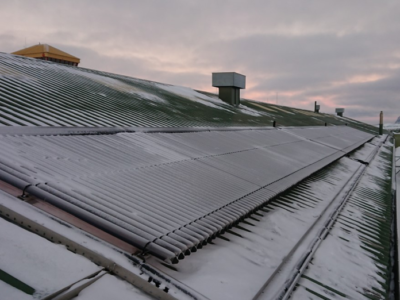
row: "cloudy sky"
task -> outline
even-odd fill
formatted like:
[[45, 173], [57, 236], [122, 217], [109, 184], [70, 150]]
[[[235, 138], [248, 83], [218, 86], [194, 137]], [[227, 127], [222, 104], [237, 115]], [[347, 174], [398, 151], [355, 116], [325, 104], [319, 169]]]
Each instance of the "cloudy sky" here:
[[81, 58], [80, 66], [208, 91], [216, 92], [215, 88], [211, 87], [211, 73], [218, 71], [234, 71], [247, 75], [247, 88], [240, 94], [245, 98], [291, 106], [312, 109], [315, 100], [320, 103], [323, 112], [334, 112], [334, 107], [346, 107], [345, 115], [371, 123], [377, 123], [379, 111], [384, 110], [386, 124], [394, 122], [400, 114], [400, 0], [354, 0], [350, 1], [310, 0], [249, 1], [221, 0], [178, 0], [138, 1], [130, 0], [10, 1], [0, 0], [0, 52], [12, 52], [37, 43], [48, 43]]

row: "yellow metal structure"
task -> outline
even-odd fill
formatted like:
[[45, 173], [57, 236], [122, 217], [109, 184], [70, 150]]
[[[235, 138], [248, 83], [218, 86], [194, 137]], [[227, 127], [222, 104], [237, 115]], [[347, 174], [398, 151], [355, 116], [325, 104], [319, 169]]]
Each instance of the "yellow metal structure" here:
[[60, 50], [47, 44], [39, 44], [11, 53], [17, 55], [50, 61], [76, 66], [80, 63], [80, 59], [67, 53]]

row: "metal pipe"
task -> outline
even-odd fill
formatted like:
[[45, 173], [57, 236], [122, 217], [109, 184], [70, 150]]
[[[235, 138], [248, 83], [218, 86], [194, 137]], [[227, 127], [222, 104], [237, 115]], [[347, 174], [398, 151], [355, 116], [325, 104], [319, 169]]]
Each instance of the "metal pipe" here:
[[25, 189], [25, 191], [32, 195], [52, 204], [53, 205], [61, 209], [106, 232], [132, 245], [141, 249], [145, 248], [150, 253], [162, 259], [171, 259], [177, 255], [151, 242], [146, 239], [115, 225], [110, 222], [95, 215], [76, 206], [71, 204], [64, 200], [40, 188], [40, 186], [33, 186], [21, 179], [15, 176], [0, 170], [0, 179], [8, 183], [21, 189]]

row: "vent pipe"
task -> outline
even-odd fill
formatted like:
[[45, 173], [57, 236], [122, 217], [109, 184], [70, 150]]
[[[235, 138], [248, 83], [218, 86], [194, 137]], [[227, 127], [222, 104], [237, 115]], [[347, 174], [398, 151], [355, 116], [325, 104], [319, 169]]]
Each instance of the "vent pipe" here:
[[379, 135], [382, 135], [383, 133], [383, 111], [381, 111], [380, 114], [379, 129]]
[[212, 86], [219, 88], [219, 98], [224, 101], [234, 106], [239, 106], [240, 102], [240, 89], [245, 89], [245, 82], [246, 76], [233, 72], [220, 72], [218, 73], [212, 73]]
[[336, 111], [335, 109], [337, 116], [343, 117], [343, 114], [345, 110], [344, 108], [336, 108]]
[[314, 111], [315, 113], [319, 113], [320, 109], [320, 105], [317, 104], [317, 101], [315, 101], [314, 106]]

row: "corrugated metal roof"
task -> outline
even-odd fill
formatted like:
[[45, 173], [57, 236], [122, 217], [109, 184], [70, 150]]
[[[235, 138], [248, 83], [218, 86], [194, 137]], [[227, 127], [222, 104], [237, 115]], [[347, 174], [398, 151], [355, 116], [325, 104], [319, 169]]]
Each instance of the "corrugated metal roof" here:
[[381, 144], [384, 140], [383, 141], [382, 136], [378, 136], [380, 137], [375, 137], [374, 139], [367, 143], [366, 143], [357, 151], [348, 156], [356, 160], [360, 161], [364, 163], [369, 163], [375, 155], [378, 148], [376, 146]]
[[265, 297], [267, 299], [279, 299], [280, 291], [284, 289], [292, 272], [303, 259], [320, 228], [317, 226], [325, 211], [331, 207], [334, 200], [363, 165], [345, 157], [311, 176], [279, 196], [266, 203], [242, 222], [234, 226], [219, 238], [213, 240], [213, 244], [202, 251], [178, 264], [174, 270], [154, 259], [148, 262], [164, 272], [202, 293], [209, 299], [256, 299]]
[[[254, 297], [262, 292], [266, 280], [274, 280], [277, 266], [284, 263], [294, 245], [312, 222], [323, 213], [337, 193], [342, 192], [358, 169], [370, 163], [383, 140], [372, 135], [377, 128], [349, 119], [286, 107], [244, 100], [239, 108], [232, 107], [209, 93], [92, 70], [84, 69], [0, 53], [0, 178], [56, 206], [161, 259], [178, 261], [209, 244], [218, 236], [229, 244], [215, 252], [205, 250], [195, 259], [183, 264], [177, 277], [205, 295], [215, 296], [220, 291], [215, 285], [203, 286], [223, 274], [236, 272], [241, 268], [254, 275], [252, 288], [237, 290], [237, 280], [230, 281], [231, 291], [224, 290], [224, 296]], [[224, 260], [219, 265], [220, 253], [234, 253], [231, 269]], [[321, 127], [294, 127], [268, 128], [274, 120], [282, 126], [316, 125]], [[360, 150], [341, 160], [330, 167], [325, 167], [360, 146]], [[284, 285], [280, 282], [267, 291], [275, 292]], [[214, 265], [207, 270], [201, 270], [205, 262]], [[151, 264], [161, 267], [156, 259], [150, 256]], [[321, 168], [326, 168], [307, 180], [303, 180]], [[363, 218], [359, 218], [359, 230], [364, 230]], [[377, 199], [361, 191], [359, 195]], [[236, 237], [235, 243], [230, 244], [231, 235]], [[285, 191], [302, 181], [289, 192]], [[193, 272], [193, 265], [201, 271]], [[350, 204], [358, 206], [357, 199]], [[385, 248], [382, 255], [389, 251]]]
[[393, 252], [392, 236], [393, 216], [393, 205], [391, 185], [392, 161], [392, 144], [388, 143], [379, 149], [377, 156], [368, 166], [365, 174], [351, 195], [326, 238], [322, 242], [320, 248], [314, 253], [312, 262], [302, 276], [298, 284], [297, 290], [292, 294], [293, 299], [302, 299], [313, 297], [324, 299], [348, 298], [353, 299], [391, 299], [393, 263], [391, 256]]
[[272, 126], [273, 119], [281, 126], [301, 126], [322, 125], [326, 122], [330, 125], [348, 125], [370, 132], [376, 132], [377, 128], [357, 121], [328, 114], [318, 114], [308, 111], [252, 101], [242, 100], [242, 105], [237, 108], [223, 102], [216, 95], [182, 87], [164, 84], [98, 71], [58, 64], [4, 53], [0, 53], [0, 125], [17, 126], [74, 126], [113, 127], [117, 126], [154, 127], [190, 127], [261, 126]]
[[239, 220], [276, 195], [370, 139], [372, 135], [347, 127], [325, 127], [321, 128], [222, 131], [179, 133], [123, 133], [107, 135], [41, 136], [0, 135], [0, 162], [1, 178], [7, 181], [11, 175], [19, 179], [20, 188], [30, 185], [26, 190], [99, 227], [138, 247], [164, 259], [180, 259], [201, 247], [218, 234], [228, 229]]
[[[382, 145], [386, 137], [374, 139], [376, 154], [368, 165], [353, 159], [344, 157], [306, 179], [284, 193], [270, 200], [244, 220], [213, 241], [209, 247], [172, 268], [152, 257], [148, 263], [200, 292], [208, 299], [342, 299], [390, 299], [390, 284], [392, 268], [392, 222], [393, 218], [391, 192], [391, 142]], [[292, 287], [299, 284], [292, 295]], [[354, 152], [364, 153], [365, 148]], [[304, 271], [304, 276], [297, 281]]]

